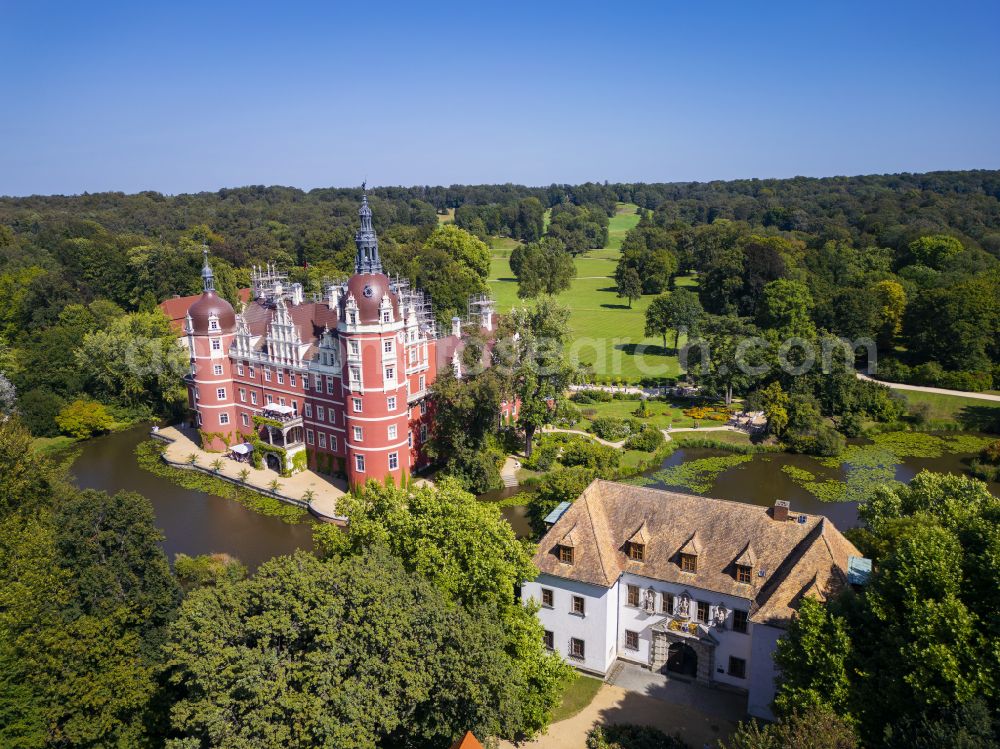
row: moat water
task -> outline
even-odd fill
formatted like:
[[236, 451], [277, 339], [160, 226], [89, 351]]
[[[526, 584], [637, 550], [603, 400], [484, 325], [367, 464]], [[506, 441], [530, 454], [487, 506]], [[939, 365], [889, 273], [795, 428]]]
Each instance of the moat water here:
[[[292, 524], [254, 512], [233, 501], [201, 491], [189, 490], [139, 468], [134, 455], [136, 445], [148, 437], [147, 424], [125, 431], [100, 437], [85, 442], [71, 469], [79, 486], [113, 492], [124, 490], [137, 492], [151, 500], [156, 523], [164, 535], [163, 547], [171, 562], [177, 553], [196, 554], [224, 552], [236, 557], [253, 569], [271, 557], [312, 548], [311, 521]], [[822, 502], [780, 469], [784, 464], [815, 472], [817, 462], [805, 456], [780, 453], [763, 455], [720, 472], [701, 495], [771, 506], [776, 499], [790, 499], [792, 510], [825, 515], [842, 530], [859, 525], [856, 502]], [[951, 454], [936, 458], [908, 458], [896, 468], [896, 480], [907, 481], [923, 469], [941, 472], [962, 473], [967, 456]], [[701, 447], [676, 450], [660, 467], [667, 468], [700, 458], [723, 457], [733, 454]], [[530, 534], [524, 506], [508, 506], [500, 510], [520, 537]], [[484, 502], [505, 499], [517, 493], [517, 488], [483, 494]], [[654, 480], [651, 486], [691, 492], [689, 488], [668, 486]], [[1000, 484], [991, 484], [991, 490], [1000, 496]]]

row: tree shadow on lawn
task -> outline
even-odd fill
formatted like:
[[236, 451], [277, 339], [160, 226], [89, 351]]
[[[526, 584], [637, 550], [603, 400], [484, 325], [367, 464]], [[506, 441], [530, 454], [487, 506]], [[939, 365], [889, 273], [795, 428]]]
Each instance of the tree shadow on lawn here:
[[607, 309], [632, 309], [628, 305], [620, 304], [602, 303], [600, 306]]
[[617, 287], [609, 287], [605, 288], [601, 288], [596, 290], [598, 292], [604, 292], [617, 293], [618, 290]]
[[955, 418], [966, 429], [996, 434], [1000, 432], [1000, 404], [996, 406], [965, 406], [957, 413]]
[[673, 348], [665, 348], [661, 345], [653, 344], [619, 343], [621, 344], [615, 344], [615, 349], [620, 350], [624, 353], [633, 356], [640, 355], [663, 356], [677, 356], [677, 350]]

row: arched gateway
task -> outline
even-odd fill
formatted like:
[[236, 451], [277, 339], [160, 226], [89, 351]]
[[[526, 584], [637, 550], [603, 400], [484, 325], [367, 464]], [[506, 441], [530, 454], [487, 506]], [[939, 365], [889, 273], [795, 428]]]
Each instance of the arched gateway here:
[[674, 642], [669, 647], [667, 660], [665, 667], [667, 672], [693, 678], [697, 676], [698, 657], [694, 649], [686, 643], [680, 642]]

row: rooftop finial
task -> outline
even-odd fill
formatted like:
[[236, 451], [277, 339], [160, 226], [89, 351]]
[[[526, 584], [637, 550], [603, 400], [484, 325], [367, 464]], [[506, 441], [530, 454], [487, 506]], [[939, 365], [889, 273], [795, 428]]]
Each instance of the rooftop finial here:
[[214, 291], [214, 274], [209, 264], [208, 257], [209, 250], [207, 244], [203, 244], [203, 252], [204, 262], [202, 271], [203, 287], [205, 292]]
[[[379, 255], [377, 238], [372, 221], [372, 212], [367, 200], [367, 194], [363, 193], [362, 202], [359, 210], [360, 226], [355, 239], [357, 248], [355, 272], [359, 274], [367, 274], [382, 273], [383, 269]], [[364, 181], [362, 185], [363, 190], [367, 187]]]

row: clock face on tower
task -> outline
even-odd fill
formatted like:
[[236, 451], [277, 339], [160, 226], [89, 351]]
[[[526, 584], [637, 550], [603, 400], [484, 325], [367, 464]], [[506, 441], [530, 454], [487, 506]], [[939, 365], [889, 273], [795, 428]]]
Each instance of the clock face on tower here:
[[371, 298], [374, 294], [374, 290], [371, 285], [366, 285], [363, 290], [363, 295], [367, 298]]

